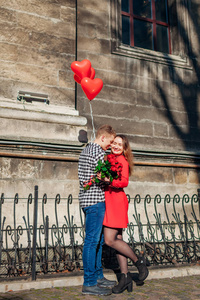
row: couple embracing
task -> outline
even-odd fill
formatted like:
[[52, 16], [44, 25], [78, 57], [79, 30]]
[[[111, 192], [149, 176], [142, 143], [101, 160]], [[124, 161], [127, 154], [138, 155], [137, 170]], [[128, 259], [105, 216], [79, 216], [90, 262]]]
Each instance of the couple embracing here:
[[[123, 241], [122, 234], [123, 228], [127, 228], [128, 220], [128, 201], [123, 188], [128, 185], [129, 179], [133, 166], [133, 159], [131, 149], [127, 138], [123, 135], [117, 135], [111, 126], [107, 125], [103, 125], [98, 130], [94, 142], [88, 143], [82, 152], [79, 159], [78, 174], [79, 175], [80, 187], [79, 197], [80, 205], [85, 215], [85, 238], [83, 250], [83, 258], [84, 280], [82, 291], [83, 294], [102, 295], [110, 295], [112, 292], [117, 294], [122, 292], [127, 289], [130, 293], [132, 290], [132, 279], [128, 271], [127, 258], [131, 259], [137, 268], [139, 273], [139, 281], [145, 280], [148, 275], [148, 270], [144, 259], [138, 258], [126, 242]], [[91, 181], [95, 174], [95, 169], [100, 159], [103, 163], [105, 156], [105, 151], [111, 147], [112, 154], [121, 167], [120, 174], [116, 179], [111, 180], [107, 177], [101, 178], [101, 174], [97, 173], [98, 182], [93, 182], [88, 189], [84, 190], [84, 183]], [[117, 257], [121, 272], [121, 276], [118, 284], [114, 281], [110, 281], [104, 277], [102, 265], [102, 247], [104, 242], [117, 251]]]

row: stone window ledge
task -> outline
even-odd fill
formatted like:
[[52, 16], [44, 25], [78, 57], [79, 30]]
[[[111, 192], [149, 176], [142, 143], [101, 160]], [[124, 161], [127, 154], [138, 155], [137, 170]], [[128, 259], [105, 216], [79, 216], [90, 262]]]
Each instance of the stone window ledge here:
[[166, 54], [159, 52], [154, 51], [140, 48], [136, 47], [133, 48], [129, 46], [123, 45], [116, 45], [116, 42], [113, 42], [112, 47], [112, 53], [115, 54], [133, 58], [140, 59], [156, 63], [160, 63], [174, 66], [175, 67], [179, 67], [187, 69], [192, 69], [192, 68], [187, 57], [182, 58], [179, 56], [174, 55], [170, 54]]
[[32, 121], [36, 121], [52, 123], [64, 124], [81, 126], [85, 126], [87, 123], [87, 118], [79, 116], [79, 112], [72, 107], [68, 107], [55, 105], [51, 105], [40, 103], [34, 104], [36, 103], [30, 103], [11, 100], [7, 100], [0, 99], [0, 118], [14, 119]]

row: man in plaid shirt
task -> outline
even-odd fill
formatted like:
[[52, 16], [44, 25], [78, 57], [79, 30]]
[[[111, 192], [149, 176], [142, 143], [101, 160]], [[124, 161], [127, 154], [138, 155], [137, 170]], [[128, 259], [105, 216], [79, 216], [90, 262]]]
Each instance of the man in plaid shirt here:
[[103, 275], [103, 270], [101, 262], [102, 256], [102, 247], [104, 240], [102, 231], [102, 227], [105, 211], [104, 183], [102, 182], [92, 184], [89, 189], [84, 191], [83, 187], [84, 183], [89, 181], [93, 175], [95, 175], [94, 171], [98, 161], [104, 159], [105, 152], [110, 146], [113, 141], [116, 134], [110, 125], [103, 125], [98, 129], [95, 141], [90, 143], [85, 147], [80, 156], [79, 161], [78, 171], [80, 186], [79, 199], [81, 208], [82, 208], [85, 215], [85, 232], [86, 234], [84, 243], [83, 254], [84, 281], [82, 291], [83, 294], [101, 295], [109, 295], [113, 292], [110, 288], [114, 286], [116, 282], [107, 280]]

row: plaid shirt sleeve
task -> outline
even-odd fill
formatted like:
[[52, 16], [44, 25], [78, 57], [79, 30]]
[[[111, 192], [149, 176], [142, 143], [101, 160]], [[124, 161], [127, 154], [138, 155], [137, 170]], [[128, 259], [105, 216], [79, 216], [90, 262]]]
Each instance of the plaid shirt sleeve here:
[[80, 205], [82, 208], [85, 207], [96, 204], [99, 202], [103, 202], [105, 201], [104, 190], [104, 183], [102, 182], [98, 183], [94, 183], [90, 188], [90, 189], [85, 191], [83, 190], [83, 186], [84, 182], [88, 182], [91, 178], [91, 177], [95, 175], [94, 171], [97, 164], [99, 160], [103, 161], [105, 153], [105, 152], [100, 146], [100, 145], [93, 143], [89, 143], [84, 149], [81, 154], [79, 160], [78, 171], [80, 187], [79, 196]]

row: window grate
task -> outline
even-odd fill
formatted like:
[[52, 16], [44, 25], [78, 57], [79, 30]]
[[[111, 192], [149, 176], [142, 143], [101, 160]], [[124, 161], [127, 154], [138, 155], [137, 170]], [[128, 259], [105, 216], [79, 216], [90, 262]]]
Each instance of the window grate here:
[[31, 92], [23, 91], [19, 91], [18, 93], [17, 100], [21, 101], [25, 101], [30, 103], [34, 102], [38, 102], [42, 103], [49, 104], [50, 102], [48, 98], [48, 95], [46, 94], [35, 93]]

